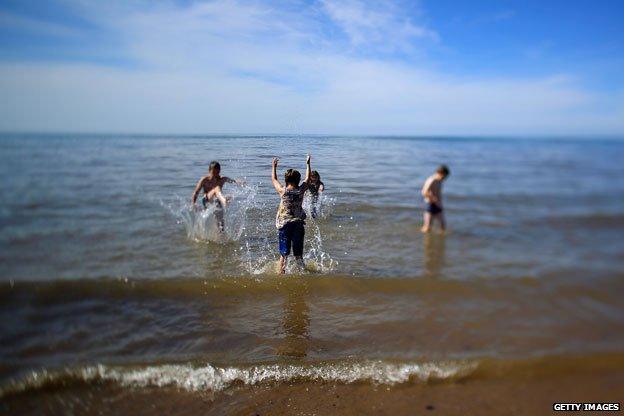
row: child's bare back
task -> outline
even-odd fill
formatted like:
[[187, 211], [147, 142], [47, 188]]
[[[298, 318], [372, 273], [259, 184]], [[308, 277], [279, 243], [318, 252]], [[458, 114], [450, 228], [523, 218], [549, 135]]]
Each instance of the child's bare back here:
[[436, 171], [436, 173], [428, 178], [422, 188], [421, 193], [426, 203], [423, 218], [423, 225], [420, 231], [429, 232], [432, 224], [434, 220], [438, 220], [440, 224], [441, 229], [445, 231], [446, 225], [443, 209], [442, 198], [442, 183], [447, 178], [450, 173], [449, 168], [442, 164]]

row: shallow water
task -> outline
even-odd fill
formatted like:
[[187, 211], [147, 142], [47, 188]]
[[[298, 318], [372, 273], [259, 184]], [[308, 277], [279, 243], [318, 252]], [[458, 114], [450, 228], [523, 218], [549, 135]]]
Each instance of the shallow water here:
[[[327, 187], [327, 208], [332, 213], [317, 221], [308, 221], [308, 249], [317, 232], [321, 237], [323, 253], [333, 261], [332, 273], [368, 276], [417, 276], [429, 273], [426, 242], [417, 232], [421, 220], [419, 188], [438, 163], [446, 162], [453, 171], [445, 186], [448, 219], [452, 235], [439, 245], [440, 260], [449, 259], [437, 273], [446, 278], [463, 279], [501, 275], [513, 277], [533, 276], [565, 269], [612, 272], [618, 269], [623, 249], [620, 228], [624, 223], [624, 144], [618, 142], [453, 140], [419, 140], [379, 138], [257, 137], [234, 138], [200, 137], [7, 137], [0, 140], [2, 185], [0, 276], [6, 280], [112, 277], [137, 278], [240, 276], [253, 273], [277, 258], [274, 219], [277, 199], [270, 182], [271, 156], [281, 156], [280, 177], [288, 166], [303, 170], [306, 152], [313, 153], [313, 168], [319, 170]], [[226, 186], [226, 192], [235, 198], [228, 212], [225, 242], [207, 231], [203, 235], [217, 243], [186, 233], [191, 214], [188, 203], [194, 185], [212, 159], [221, 160], [224, 175], [247, 180], [247, 187]]]
[[[166, 386], [214, 391], [239, 383], [289, 382], [297, 379], [379, 383], [418, 382], [431, 376], [452, 380], [494, 359], [503, 372], [518, 360], [575, 355], [591, 362], [604, 354], [624, 352], [624, 273], [624, 143], [616, 141], [287, 137], [4, 136], [0, 140], [0, 394], [4, 396], [54, 387], [113, 383], [134, 388]], [[270, 183], [271, 157], [280, 156], [280, 177], [288, 166], [303, 170], [307, 151], [326, 185], [320, 217], [306, 221], [305, 272], [276, 276], [277, 236], [274, 220], [278, 199]], [[211, 212], [191, 209], [189, 201], [194, 186], [213, 158], [221, 162], [223, 175], [245, 179], [246, 186], [227, 185], [224, 192], [234, 198], [225, 213], [226, 233], [218, 233]], [[453, 172], [444, 187], [449, 233], [421, 235], [421, 184], [439, 163], [447, 163]]]

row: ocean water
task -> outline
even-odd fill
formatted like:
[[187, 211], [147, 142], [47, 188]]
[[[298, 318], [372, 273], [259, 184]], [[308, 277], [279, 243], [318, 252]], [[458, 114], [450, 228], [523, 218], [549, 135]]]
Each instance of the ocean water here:
[[[283, 383], [304, 380], [345, 383], [366, 382], [390, 385], [439, 379], [451, 381], [493, 368], [492, 375], [527, 367], [526, 360], [558, 360], [571, 355], [590, 362], [606, 355], [620, 363], [624, 347], [624, 142], [605, 140], [276, 136], [178, 136], [3, 135], [0, 140], [0, 397], [33, 400], [51, 389], [82, 389], [113, 382], [120, 390], [169, 387], [214, 392], [232, 389], [241, 384]], [[279, 177], [289, 167], [304, 170], [307, 152], [326, 186], [318, 218], [306, 221], [305, 271], [276, 275], [277, 233], [274, 223], [278, 200], [270, 181], [271, 157], [280, 156]], [[245, 180], [245, 186], [227, 185], [223, 191], [233, 199], [225, 214], [226, 232], [217, 232], [213, 213], [190, 207], [191, 192], [211, 160], [221, 161], [222, 175]], [[440, 162], [450, 165], [451, 175], [443, 187], [449, 232], [420, 234], [422, 206], [419, 188]], [[77, 392], [76, 401], [87, 402], [93, 397]]]

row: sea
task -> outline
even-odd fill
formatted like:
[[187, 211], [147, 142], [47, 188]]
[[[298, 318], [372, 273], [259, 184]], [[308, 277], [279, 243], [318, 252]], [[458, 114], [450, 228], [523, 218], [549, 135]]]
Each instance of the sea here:
[[[474, 378], [495, 379], [506, 374], [544, 372], [569, 373], [599, 363], [624, 368], [624, 140], [597, 138], [397, 137], [278, 135], [170, 135], [2, 134], [0, 138], [0, 407], [1, 413], [104, 414], [112, 402], [133, 398], [146, 404], [161, 391], [201, 394], [209, 404], [248, 386], [291, 386], [296, 383], [355, 384], [396, 389], [404, 385], [465, 382]], [[279, 156], [279, 179], [289, 167], [304, 172], [307, 153], [326, 187], [318, 202], [306, 201], [304, 270], [291, 261], [284, 276], [277, 273], [278, 237], [275, 220], [279, 198], [271, 184], [271, 159]], [[231, 198], [224, 215], [225, 230], [219, 231], [213, 209], [191, 204], [192, 191], [212, 160], [221, 162], [221, 174], [245, 183], [224, 185], [223, 193]], [[452, 171], [442, 188], [447, 231], [422, 234], [422, 184], [443, 163]]]

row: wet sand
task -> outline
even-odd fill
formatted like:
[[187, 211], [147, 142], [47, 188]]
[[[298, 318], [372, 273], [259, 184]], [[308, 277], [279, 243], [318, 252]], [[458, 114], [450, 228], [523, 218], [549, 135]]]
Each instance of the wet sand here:
[[621, 399], [624, 392], [624, 372], [607, 371], [579, 376], [568, 376], [535, 380], [483, 380], [461, 383], [430, 385], [409, 385], [392, 387], [363, 385], [328, 385], [304, 384], [277, 388], [253, 389], [242, 399], [240, 394], [224, 397], [211, 406], [208, 414], [263, 415], [287, 415], [291, 414], [308, 415], [362, 415], [366, 414], [387, 415], [411, 415], [420, 414], [453, 415], [537, 415], [551, 412], [553, 402], [616, 402]]

